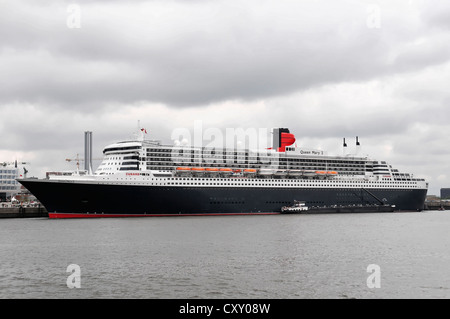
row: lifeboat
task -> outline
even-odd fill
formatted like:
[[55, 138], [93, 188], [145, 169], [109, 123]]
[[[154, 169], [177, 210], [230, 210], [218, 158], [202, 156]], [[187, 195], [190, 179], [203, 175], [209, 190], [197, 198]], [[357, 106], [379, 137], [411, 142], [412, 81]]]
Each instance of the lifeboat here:
[[314, 171], [309, 170], [305, 170], [304, 172], [304, 176], [311, 177], [316, 175], [316, 172]]
[[282, 177], [287, 175], [287, 171], [281, 170], [279, 170], [275, 172], [274, 175], [278, 177]]
[[335, 171], [327, 171], [327, 175], [331, 176], [335, 176], [339, 174]]
[[289, 176], [299, 176], [303, 175], [303, 171], [299, 170], [289, 170], [288, 173]]
[[219, 169], [217, 168], [206, 168], [205, 170], [207, 174], [209, 174], [213, 175], [218, 173], [219, 171]]
[[195, 174], [201, 174], [205, 172], [205, 168], [199, 167], [193, 167], [192, 169], [191, 167], [191, 172], [193, 172]]
[[177, 167], [176, 169], [176, 173], [179, 174], [187, 174], [191, 172], [191, 168], [189, 167]]
[[259, 171], [259, 175], [265, 175], [263, 176], [272, 175], [274, 174], [274, 170], [272, 169], [260, 169]]
[[325, 178], [327, 175], [327, 171], [317, 171], [315, 172], [317, 176], [321, 179]]
[[244, 174], [256, 174], [256, 169], [244, 169]]
[[220, 173], [226, 174], [230, 174], [233, 173], [232, 169], [230, 168], [223, 168], [219, 169]]

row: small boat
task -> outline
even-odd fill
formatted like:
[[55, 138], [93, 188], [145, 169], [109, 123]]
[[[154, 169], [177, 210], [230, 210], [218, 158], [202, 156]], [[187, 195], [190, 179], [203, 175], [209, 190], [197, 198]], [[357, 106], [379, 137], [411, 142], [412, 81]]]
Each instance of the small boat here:
[[319, 206], [312, 206], [308, 207], [304, 201], [294, 201], [294, 205], [290, 206], [284, 206], [280, 209], [282, 214], [305, 213], [309, 214], [320, 213], [363, 213], [386, 212], [394, 212], [396, 207], [395, 205], [385, 204], [365, 204], [341, 205]]
[[283, 206], [281, 209], [281, 213], [286, 214], [299, 213], [303, 213], [307, 211], [308, 211], [309, 208], [306, 206], [305, 202], [299, 201], [295, 201], [293, 206]]

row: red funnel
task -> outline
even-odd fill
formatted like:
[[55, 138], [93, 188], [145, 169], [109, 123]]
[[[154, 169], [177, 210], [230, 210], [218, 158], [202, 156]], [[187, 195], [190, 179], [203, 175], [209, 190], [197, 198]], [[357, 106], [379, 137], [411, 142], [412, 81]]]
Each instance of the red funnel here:
[[286, 145], [287, 146], [289, 146], [295, 143], [296, 140], [294, 135], [290, 133], [283, 133], [285, 132], [281, 133], [281, 145], [278, 149], [278, 152], [285, 152]]

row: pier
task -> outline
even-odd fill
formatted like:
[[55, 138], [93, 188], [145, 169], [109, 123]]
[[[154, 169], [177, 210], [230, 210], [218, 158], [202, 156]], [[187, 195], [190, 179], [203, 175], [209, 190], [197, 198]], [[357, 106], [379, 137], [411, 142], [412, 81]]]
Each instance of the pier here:
[[12, 206], [10, 207], [0, 207], [0, 218], [29, 218], [44, 217], [48, 217], [48, 213], [44, 206], [32, 207], [16, 207]]
[[[29, 218], [48, 217], [48, 213], [44, 206], [41, 205], [33, 207], [9, 206], [0, 206], [0, 218]], [[450, 210], [450, 201], [426, 201], [424, 207], [424, 211], [431, 210]]]
[[424, 206], [424, 210], [450, 210], [450, 202], [446, 201], [426, 201]]

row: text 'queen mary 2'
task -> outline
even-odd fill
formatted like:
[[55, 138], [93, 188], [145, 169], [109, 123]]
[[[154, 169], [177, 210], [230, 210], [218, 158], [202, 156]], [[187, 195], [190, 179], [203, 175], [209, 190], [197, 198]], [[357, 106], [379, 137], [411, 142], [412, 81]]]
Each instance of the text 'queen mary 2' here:
[[272, 214], [280, 213], [282, 206], [291, 205], [296, 201], [303, 201], [309, 206], [376, 204], [383, 203], [394, 205], [398, 211], [415, 211], [423, 209], [428, 186], [426, 181], [401, 172], [384, 162], [357, 155], [329, 156], [320, 150], [308, 150], [296, 146], [294, 135], [284, 128], [275, 128], [273, 132], [273, 148], [260, 150], [197, 147], [185, 145], [164, 145], [157, 141], [144, 140], [143, 134], [133, 140], [116, 143], [104, 148], [104, 159], [95, 172], [83, 171], [49, 174], [46, 179], [24, 179], [18, 180], [46, 207], [50, 218], [194, 215]]

